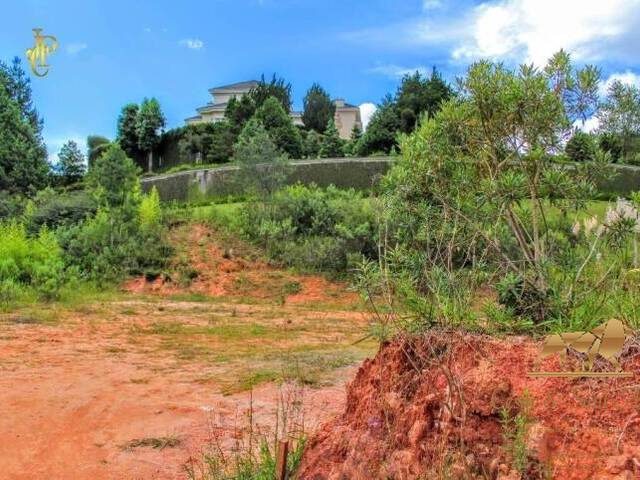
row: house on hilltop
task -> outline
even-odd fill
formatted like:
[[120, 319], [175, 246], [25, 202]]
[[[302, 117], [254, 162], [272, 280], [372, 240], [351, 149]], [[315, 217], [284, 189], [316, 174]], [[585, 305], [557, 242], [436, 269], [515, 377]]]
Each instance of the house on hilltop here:
[[[209, 122], [215, 122], [223, 119], [228, 102], [233, 98], [238, 98], [248, 93], [251, 89], [260, 83], [255, 80], [250, 80], [212, 88], [208, 90], [212, 98], [210, 102], [203, 106], [196, 109], [197, 115], [184, 119], [187, 125]], [[362, 130], [362, 125], [359, 108], [356, 106], [346, 103], [344, 99], [337, 99], [333, 101], [336, 106], [335, 117], [335, 121], [337, 129], [341, 138], [348, 139], [355, 124]], [[302, 127], [302, 112], [291, 111], [290, 115], [294, 124]]]

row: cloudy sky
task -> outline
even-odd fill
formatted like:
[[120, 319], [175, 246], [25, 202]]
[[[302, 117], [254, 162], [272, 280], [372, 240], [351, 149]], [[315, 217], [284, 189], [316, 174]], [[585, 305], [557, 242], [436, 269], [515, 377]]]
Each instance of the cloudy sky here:
[[[208, 101], [208, 87], [279, 73], [294, 85], [294, 108], [300, 109], [305, 90], [317, 81], [333, 95], [358, 105], [378, 102], [388, 92], [394, 91], [402, 75], [417, 69], [428, 73], [434, 65], [451, 81], [477, 58], [490, 58], [514, 65], [525, 61], [540, 64], [560, 47], [570, 51], [576, 63], [595, 63], [602, 67], [605, 82], [615, 78], [640, 85], [640, 0], [499, 0], [482, 2], [467, 0], [193, 0], [186, 2], [151, 0], [82, 0], [10, 0], [2, 6], [6, 20], [0, 32], [0, 61], [21, 55], [32, 43], [32, 28], [41, 27], [46, 34], [57, 35], [61, 47], [50, 59], [51, 71], [48, 77], [32, 79], [36, 104], [45, 119], [45, 137], [51, 153], [55, 154], [65, 140], [74, 139], [83, 144], [88, 133], [114, 137], [117, 115], [123, 104], [154, 95], [160, 100], [170, 127], [180, 126], [195, 109]], [[370, 104], [362, 109], [371, 112]]]

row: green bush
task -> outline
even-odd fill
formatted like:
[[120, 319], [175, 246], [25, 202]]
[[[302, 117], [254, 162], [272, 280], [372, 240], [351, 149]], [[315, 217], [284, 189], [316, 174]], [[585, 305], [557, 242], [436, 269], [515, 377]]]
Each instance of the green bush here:
[[83, 277], [101, 283], [117, 281], [127, 275], [154, 274], [162, 270], [171, 254], [170, 248], [164, 243], [161, 228], [144, 228], [138, 219], [139, 213], [131, 209], [104, 209], [99, 210], [96, 215], [83, 223], [67, 229], [58, 230], [66, 264], [77, 268]]
[[29, 232], [33, 233], [37, 232], [44, 226], [52, 229], [69, 226], [80, 223], [97, 211], [97, 204], [95, 200], [84, 190], [57, 192], [52, 189], [48, 188], [38, 193], [27, 213], [28, 228]]
[[361, 194], [353, 190], [340, 190], [332, 186], [324, 190], [314, 185], [306, 186], [299, 184], [284, 188], [262, 202], [246, 204], [241, 211], [240, 220], [242, 232], [250, 239], [264, 246], [270, 257], [285, 264], [305, 269], [339, 272], [347, 269], [349, 256], [355, 254], [373, 257], [376, 253], [376, 231], [373, 211], [368, 202]]
[[4, 302], [14, 300], [27, 289], [32, 288], [42, 297], [48, 300], [56, 297], [64, 279], [64, 264], [62, 258], [62, 253], [54, 235], [48, 229], [42, 229], [36, 237], [28, 237], [25, 226], [14, 221], [9, 223], [0, 224], [0, 300]]

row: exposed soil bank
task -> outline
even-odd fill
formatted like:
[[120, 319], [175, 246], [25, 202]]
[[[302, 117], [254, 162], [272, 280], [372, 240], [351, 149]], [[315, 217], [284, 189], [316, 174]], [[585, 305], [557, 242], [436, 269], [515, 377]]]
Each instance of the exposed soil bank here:
[[[533, 378], [526, 375], [534, 368], [540, 344], [525, 338], [495, 339], [477, 335], [439, 332], [412, 339], [401, 339], [385, 345], [373, 360], [366, 360], [348, 388], [346, 408], [342, 415], [326, 424], [308, 443], [299, 478], [317, 480], [482, 478], [627, 479], [640, 478], [640, 384], [638, 380], [640, 361], [637, 340], [630, 341], [622, 355], [623, 369], [634, 373], [634, 377], [597, 379]], [[531, 420], [523, 438], [525, 454], [518, 459], [512, 448], [518, 441], [505, 440], [504, 411], [512, 420], [526, 411]], [[559, 358], [548, 358], [539, 368], [547, 371], [560, 369]], [[525, 476], [517, 471], [518, 460], [525, 465]]]

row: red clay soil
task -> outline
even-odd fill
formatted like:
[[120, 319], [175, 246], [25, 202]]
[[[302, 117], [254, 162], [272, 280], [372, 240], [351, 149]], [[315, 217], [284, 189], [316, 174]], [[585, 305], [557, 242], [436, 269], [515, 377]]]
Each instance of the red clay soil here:
[[[521, 478], [588, 479], [640, 479], [640, 382], [640, 349], [633, 339], [622, 355], [623, 369], [635, 373], [633, 378], [580, 379], [528, 377], [526, 373], [533, 369], [540, 345], [531, 340], [518, 337], [500, 340], [483, 336], [439, 331], [418, 338], [397, 340], [384, 346], [374, 359], [365, 361], [348, 389], [346, 407], [342, 415], [326, 424], [308, 441], [299, 480], [327, 480], [481, 478], [517, 479]], [[530, 398], [528, 412], [531, 422], [525, 438], [527, 455], [522, 457], [527, 474], [522, 475], [514, 468], [513, 441], [505, 440], [501, 411], [506, 411], [511, 419], [523, 412], [526, 398]], [[559, 370], [558, 358], [545, 359], [539, 369]]]
[[[221, 395], [215, 383], [198, 381], [202, 376], [217, 371], [205, 362], [178, 363], [169, 353], [155, 351], [151, 343], [130, 344], [128, 335], [115, 325], [89, 325], [82, 323], [68, 326], [16, 325], [4, 326], [0, 332], [0, 480], [156, 480], [187, 479], [183, 465], [191, 459], [202, 461], [201, 452], [213, 440], [227, 446], [248, 429], [248, 413], [252, 412], [254, 431], [270, 432], [276, 419], [276, 412], [281, 406], [283, 390], [273, 383], [262, 385], [254, 389], [252, 397], [247, 392], [228, 396]], [[352, 378], [354, 371], [351, 367], [343, 370], [335, 385], [314, 389], [296, 390], [294, 399], [304, 407], [306, 427], [310, 428], [338, 413], [344, 401], [344, 378]], [[137, 439], [170, 437], [180, 440], [179, 446], [158, 449], [149, 447], [125, 448], [129, 442]]]
[[[355, 293], [347, 291], [347, 283], [331, 281], [319, 276], [292, 274], [258, 259], [250, 259], [231, 248], [222, 247], [222, 241], [212, 229], [202, 224], [191, 224], [184, 227], [189, 229], [185, 243], [190, 263], [197, 273], [197, 277], [186, 287], [179, 286], [180, 272], [175, 272], [168, 276], [161, 276], [151, 281], [142, 276], [125, 282], [124, 288], [127, 292], [160, 295], [167, 295], [179, 293], [199, 293], [212, 296], [265, 298], [283, 296], [287, 303], [329, 302], [344, 305], [353, 305], [359, 301]], [[286, 283], [294, 283], [298, 285], [297, 292], [282, 291]], [[240, 245], [241, 250], [246, 246]]]

